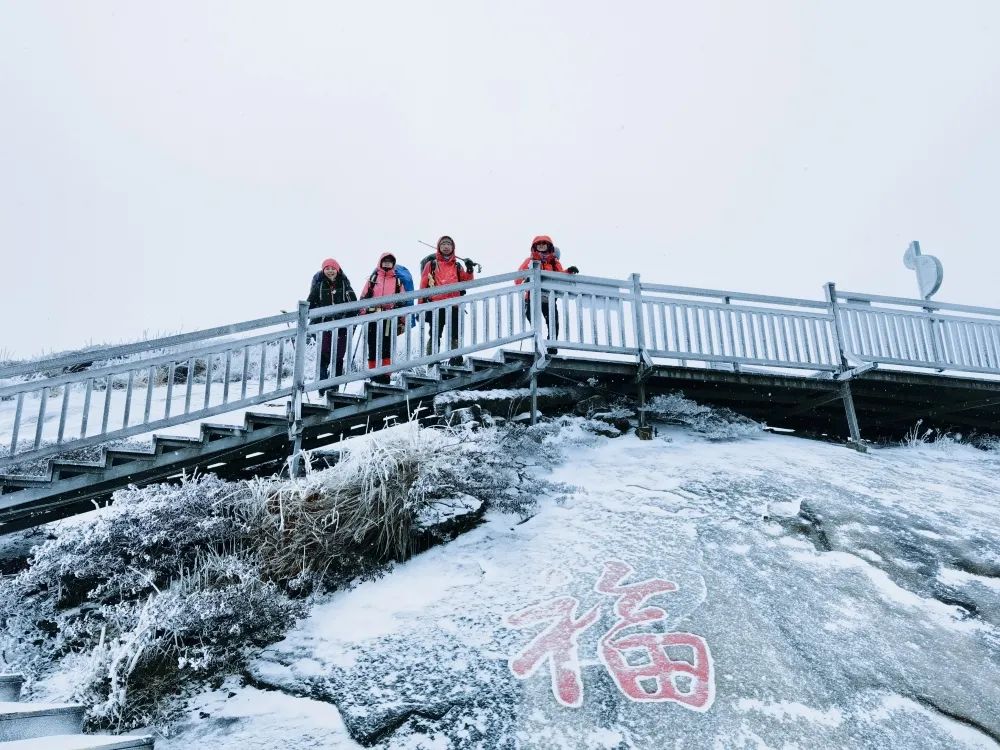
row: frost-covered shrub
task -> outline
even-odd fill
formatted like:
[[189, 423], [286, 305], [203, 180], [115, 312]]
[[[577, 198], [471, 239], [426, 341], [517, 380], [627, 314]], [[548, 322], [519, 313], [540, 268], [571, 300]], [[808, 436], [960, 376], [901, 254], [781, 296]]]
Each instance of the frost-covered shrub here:
[[179, 570], [190, 567], [201, 552], [239, 543], [243, 534], [227, 507], [248, 491], [245, 485], [225, 482], [212, 475], [186, 479], [176, 485], [156, 485], [117, 491], [114, 503], [90, 523], [68, 525], [57, 536], [34, 550], [30, 566], [17, 583], [26, 595], [41, 591], [54, 593], [59, 608], [75, 606], [86, 601], [104, 603], [140, 596], [155, 590]]
[[160, 721], [169, 714], [172, 702], [187, 677], [204, 677], [240, 667], [253, 648], [278, 640], [290, 624], [305, 611], [302, 602], [289, 599], [274, 583], [261, 581], [255, 566], [235, 556], [210, 554], [200, 557], [191, 569], [182, 572], [163, 590], [144, 599], [124, 601], [104, 610], [100, 641], [93, 647], [73, 698], [89, 705], [88, 722], [94, 728], [127, 729]]
[[679, 393], [655, 396], [647, 404], [648, 413], [652, 416], [672, 424], [684, 425], [709, 440], [734, 440], [754, 435], [763, 429], [762, 425], [725, 407], [709, 407], [690, 400]]

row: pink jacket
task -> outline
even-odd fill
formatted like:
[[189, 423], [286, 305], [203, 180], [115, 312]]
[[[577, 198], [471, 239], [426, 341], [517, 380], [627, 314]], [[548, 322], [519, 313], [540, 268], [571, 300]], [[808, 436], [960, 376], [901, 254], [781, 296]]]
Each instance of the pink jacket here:
[[[395, 269], [386, 270], [381, 267], [384, 259], [389, 256], [395, 261], [395, 255], [390, 252], [385, 252], [380, 256], [376, 270], [369, 278], [363, 288], [359, 300], [394, 295], [404, 291], [400, 279], [396, 276]], [[382, 309], [392, 309], [400, 303], [379, 304]]]

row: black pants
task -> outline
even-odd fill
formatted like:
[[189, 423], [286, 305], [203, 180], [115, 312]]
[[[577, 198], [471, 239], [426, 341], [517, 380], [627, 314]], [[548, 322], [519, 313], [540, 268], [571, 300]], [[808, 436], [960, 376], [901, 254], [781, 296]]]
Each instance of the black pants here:
[[367, 324], [367, 349], [366, 356], [369, 369], [384, 365], [390, 365], [392, 361], [392, 347], [397, 332], [398, 318], [389, 318], [376, 322]]
[[[547, 339], [559, 339], [559, 315], [557, 306], [553, 300], [551, 307], [549, 301], [543, 299], [540, 306], [542, 314], [548, 329]], [[525, 300], [524, 308], [525, 316], [530, 324], [532, 307], [530, 300]], [[550, 318], [550, 308], [552, 317]]]
[[[454, 350], [460, 347], [459, 322], [459, 309], [456, 305], [449, 308], [442, 308], [435, 311], [428, 311], [424, 313], [426, 323], [431, 331], [428, 340], [425, 353], [429, 356], [434, 353], [434, 344], [439, 341], [450, 317], [450, 349]], [[438, 319], [435, 333], [434, 329], [434, 317]]]
[[320, 356], [320, 380], [331, 376], [328, 373], [332, 353], [335, 359], [335, 370], [333, 376], [338, 377], [344, 373], [344, 361], [347, 348], [347, 328], [340, 328], [336, 330], [337, 338], [335, 355], [332, 351], [333, 335], [334, 331], [326, 331], [322, 333]]

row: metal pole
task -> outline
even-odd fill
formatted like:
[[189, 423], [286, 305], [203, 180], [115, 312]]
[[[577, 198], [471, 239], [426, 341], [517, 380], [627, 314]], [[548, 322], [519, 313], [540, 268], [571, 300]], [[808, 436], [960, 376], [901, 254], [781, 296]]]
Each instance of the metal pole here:
[[530, 302], [532, 312], [531, 317], [531, 324], [534, 330], [535, 354], [535, 360], [531, 369], [531, 412], [530, 425], [537, 425], [537, 375], [539, 368], [544, 366], [547, 354], [546, 347], [546, 342], [541, 333], [542, 308], [541, 303], [542, 295], [540, 263], [534, 260], [532, 267]]
[[[547, 340], [541, 334], [542, 310], [542, 292], [540, 263], [534, 260], [532, 267], [530, 302], [532, 312], [531, 317], [531, 322], [535, 335], [536, 365], [540, 360], [544, 361], [547, 351]], [[550, 309], [550, 316], [554, 312]]]
[[[302, 457], [302, 404], [304, 392], [305, 376], [305, 352], [307, 336], [309, 302], [299, 301], [298, 308], [293, 383], [294, 389], [288, 413], [289, 425], [289, 438], [293, 443], [293, 448], [290, 460], [290, 476], [299, 477], [305, 472]], [[331, 338], [335, 337], [336, 332], [331, 330]], [[317, 341], [321, 348], [321, 334]], [[332, 352], [335, 357], [336, 353], [335, 347]]]
[[[840, 395], [844, 406], [849, 432], [853, 443], [852, 447], [861, 452], [866, 452], [867, 448], [863, 444], [849, 380], [845, 379], [840, 384]], [[835, 284], [829, 281], [824, 287], [827, 300], [833, 320], [835, 338], [840, 361], [838, 374], [842, 374], [850, 368], [847, 360], [842, 329], [837, 309]]]

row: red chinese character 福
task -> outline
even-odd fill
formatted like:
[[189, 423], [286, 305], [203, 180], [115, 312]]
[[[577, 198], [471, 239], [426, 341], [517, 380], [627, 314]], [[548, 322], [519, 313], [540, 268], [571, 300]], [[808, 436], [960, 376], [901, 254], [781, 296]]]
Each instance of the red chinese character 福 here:
[[578, 655], [578, 636], [598, 619], [600, 607], [596, 606], [576, 620], [575, 613], [579, 603], [577, 599], [570, 597], [562, 597], [527, 608], [508, 616], [507, 623], [519, 628], [557, 618], [550, 626], [538, 634], [509, 664], [514, 675], [523, 679], [533, 675], [546, 659], [549, 663], [553, 692], [558, 702], [567, 707], [578, 707], [582, 705], [583, 687]]
[[[657, 594], [676, 591], [676, 585], [661, 578], [625, 585], [621, 583], [635, 570], [622, 561], [605, 562], [604, 570], [594, 589], [600, 593], [619, 596], [613, 608], [619, 619], [600, 640], [600, 657], [623, 694], [635, 701], [674, 701], [693, 710], [706, 711], [714, 700], [714, 669], [707, 643], [702, 637], [688, 633], [642, 633], [620, 634], [628, 627], [666, 620], [666, 612], [659, 607], [643, 606], [644, 601]], [[670, 658], [668, 649], [690, 653], [691, 660]]]

